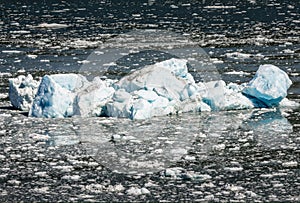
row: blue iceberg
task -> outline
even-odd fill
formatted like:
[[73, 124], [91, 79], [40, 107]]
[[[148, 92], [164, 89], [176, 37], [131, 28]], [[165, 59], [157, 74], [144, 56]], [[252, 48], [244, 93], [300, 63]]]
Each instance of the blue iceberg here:
[[83, 76], [75, 74], [58, 74], [54, 75], [47, 75], [43, 77], [39, 86], [36, 96], [34, 100], [31, 108], [29, 112], [29, 116], [38, 117], [54, 118], [58, 118], [69, 117], [73, 115], [73, 101], [76, 95], [75, 91], [83, 87], [87, 83], [87, 79]]
[[261, 65], [256, 73], [254, 77], [246, 86], [243, 90], [243, 94], [247, 96], [252, 99], [256, 106], [257, 107], [271, 107], [278, 106], [281, 101], [287, 96], [287, 89], [291, 86], [292, 82], [286, 73], [277, 67], [273, 65]]

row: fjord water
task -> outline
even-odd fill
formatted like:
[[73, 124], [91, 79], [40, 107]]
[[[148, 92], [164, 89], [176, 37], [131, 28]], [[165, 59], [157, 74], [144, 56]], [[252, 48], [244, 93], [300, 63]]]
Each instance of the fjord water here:
[[[299, 109], [286, 108], [204, 113], [192, 113], [153, 119], [144, 121], [130, 121], [125, 119], [103, 118], [40, 119], [27, 117], [26, 113], [13, 109], [8, 102], [8, 78], [30, 73], [36, 78], [53, 73], [79, 72], [89, 55], [97, 48], [106, 46], [106, 42], [135, 29], [156, 29], [167, 30], [189, 38], [207, 53], [224, 81], [239, 83], [246, 82], [251, 79], [260, 64], [273, 64], [286, 71], [293, 82], [287, 97], [295, 101], [299, 100], [300, 49], [299, 40], [300, 32], [299, 1], [266, 1], [170, 1], [166, 2], [156, 1], [96, 1], [69, 2], [61, 1], [11, 2], [1, 1], [0, 38], [0, 97], [1, 101], [0, 114], [0, 163], [0, 201], [78, 201], [163, 200], [170, 201], [187, 200], [210, 201], [299, 201], [300, 181], [300, 162]], [[114, 70], [110, 76], [118, 78], [121, 74]]]

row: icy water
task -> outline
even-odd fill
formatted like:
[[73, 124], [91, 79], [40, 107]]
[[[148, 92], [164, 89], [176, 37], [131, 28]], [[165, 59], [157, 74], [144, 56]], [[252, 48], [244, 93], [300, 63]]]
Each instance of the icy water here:
[[[233, 82], [240, 83], [248, 81], [252, 78], [259, 65], [267, 63], [277, 65], [288, 73], [293, 83], [288, 96], [292, 100], [299, 101], [300, 82], [300, 6], [298, 1], [251, 0], [247, 1], [143, 1], [89, 1], [76, 2], [58, 1], [36, 1], [28, 3], [0, 1], [0, 124], [0, 202], [40, 201], [44, 202], [121, 201], [167, 201], [250, 202], [300, 202], [300, 109], [256, 109], [252, 110], [204, 113], [191, 113], [151, 119], [146, 121], [131, 121], [126, 119], [106, 118], [83, 118], [49, 119], [29, 118], [26, 113], [12, 108], [8, 99], [8, 78], [30, 73], [36, 78], [52, 73], [80, 72], [95, 49], [101, 47], [107, 48], [108, 41], [116, 39], [121, 34], [137, 29], [158, 29], [184, 36], [206, 52], [222, 78], [226, 83]], [[113, 69], [109, 76], [117, 78], [124, 72]], [[160, 46], [173, 47], [171, 42]]]

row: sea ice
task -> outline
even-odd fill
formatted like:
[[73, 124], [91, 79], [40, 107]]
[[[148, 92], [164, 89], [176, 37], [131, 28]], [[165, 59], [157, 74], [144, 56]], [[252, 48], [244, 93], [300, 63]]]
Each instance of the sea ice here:
[[253, 78], [244, 89], [243, 92], [245, 95], [250, 97], [254, 102], [257, 107], [269, 107], [278, 106], [282, 99], [286, 97], [288, 88], [290, 87], [292, 83], [287, 74], [283, 71], [277, 67], [273, 65], [261, 65]]
[[21, 75], [16, 78], [9, 79], [9, 98], [11, 102], [11, 103], [14, 107], [24, 111], [28, 111], [29, 110], [31, 106], [38, 88], [39, 82], [33, 79], [32, 75], [29, 74], [28, 76]]

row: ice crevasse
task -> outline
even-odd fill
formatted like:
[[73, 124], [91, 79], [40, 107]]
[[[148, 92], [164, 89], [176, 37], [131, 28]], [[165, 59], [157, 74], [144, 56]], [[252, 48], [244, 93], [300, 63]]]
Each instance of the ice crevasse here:
[[196, 83], [193, 77], [188, 71], [186, 60], [174, 58], [141, 68], [135, 71], [117, 81], [107, 79], [103, 80], [96, 76], [93, 81], [89, 81], [83, 76], [79, 74], [63, 74], [47, 75], [42, 78], [40, 82], [34, 81], [30, 75], [26, 77], [24, 76], [10, 80], [10, 99], [13, 106], [23, 110], [29, 110], [29, 116], [38, 117], [50, 117], [48, 118], [79, 116], [85, 117], [96, 116], [124, 117], [132, 119], [147, 119], [156, 116], [160, 116], [185, 112], [212, 111], [244, 109], [266, 107], [274, 107], [289, 103], [286, 98], [288, 89], [292, 83], [287, 74], [276, 66], [270, 65], [261, 65], [252, 80], [248, 83], [239, 85], [234, 83], [227, 84], [223, 81], [200, 82]]

